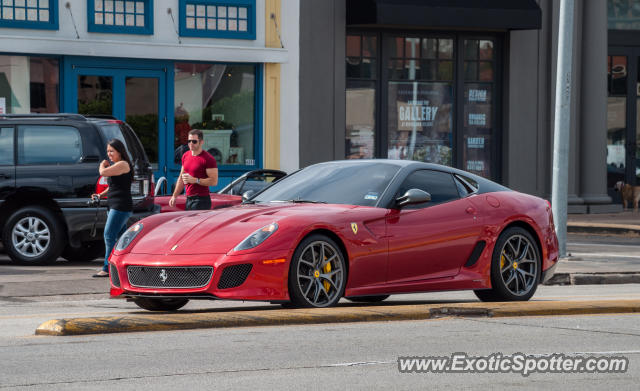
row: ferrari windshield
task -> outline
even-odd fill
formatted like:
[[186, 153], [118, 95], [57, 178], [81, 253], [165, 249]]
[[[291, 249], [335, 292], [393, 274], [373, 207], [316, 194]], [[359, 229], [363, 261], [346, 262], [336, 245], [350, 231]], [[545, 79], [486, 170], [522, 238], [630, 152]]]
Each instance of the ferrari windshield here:
[[255, 202], [274, 202], [278, 201], [301, 202], [318, 202], [367, 206], [375, 206], [378, 200], [391, 180], [401, 167], [387, 163], [343, 162], [322, 163], [310, 166], [282, 179], [251, 200]]

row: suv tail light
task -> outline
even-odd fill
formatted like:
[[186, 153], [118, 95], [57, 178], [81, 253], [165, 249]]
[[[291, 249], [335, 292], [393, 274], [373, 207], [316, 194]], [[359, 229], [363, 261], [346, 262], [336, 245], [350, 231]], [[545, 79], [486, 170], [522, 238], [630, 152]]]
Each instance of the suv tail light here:
[[102, 176], [99, 176], [98, 180], [95, 187], [95, 193], [98, 194], [102, 193], [104, 191], [108, 188], [108, 185], [107, 178]]

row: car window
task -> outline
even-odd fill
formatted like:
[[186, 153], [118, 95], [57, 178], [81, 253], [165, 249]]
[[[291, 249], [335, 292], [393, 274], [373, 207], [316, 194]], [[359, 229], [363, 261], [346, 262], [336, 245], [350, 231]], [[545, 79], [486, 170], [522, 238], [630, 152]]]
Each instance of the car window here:
[[98, 127], [107, 140], [116, 139], [122, 141], [133, 163], [135, 164], [136, 160], [143, 158], [145, 156], [140, 147], [136, 138], [125, 126], [126, 125], [116, 122], [111, 123], [102, 123], [98, 125]]
[[307, 200], [339, 204], [367, 206], [375, 206], [391, 180], [401, 167], [391, 164], [379, 163], [365, 164], [338, 162], [333, 163], [313, 165], [281, 179], [255, 197], [252, 201], [261, 202], [295, 200]]
[[451, 174], [439, 171], [431, 170], [417, 170], [410, 174], [403, 182], [396, 194], [396, 198], [403, 195], [407, 190], [414, 189], [419, 189], [428, 192], [431, 196], [431, 201], [424, 203], [406, 206], [405, 209], [414, 209], [423, 208], [459, 198], [458, 190]]
[[14, 128], [0, 128], [0, 165], [14, 165]]
[[106, 124], [101, 124], [98, 126], [100, 130], [105, 137], [107, 141], [114, 139], [117, 139], [123, 142], [128, 153], [130, 158], [132, 157], [131, 151], [130, 151], [128, 139], [124, 136], [120, 127], [118, 123], [110, 123]]
[[18, 164], [65, 164], [78, 162], [82, 154], [82, 145], [80, 133], [76, 128], [67, 126], [25, 125], [18, 128]]

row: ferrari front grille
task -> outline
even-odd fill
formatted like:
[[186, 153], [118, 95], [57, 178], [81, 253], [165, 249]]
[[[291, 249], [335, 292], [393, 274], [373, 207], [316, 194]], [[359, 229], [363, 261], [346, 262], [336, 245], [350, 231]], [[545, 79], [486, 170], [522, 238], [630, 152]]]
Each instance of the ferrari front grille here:
[[212, 278], [213, 272], [213, 267], [209, 266], [175, 267], [157, 267], [135, 266], [127, 266], [127, 274], [130, 284], [135, 287], [148, 288], [200, 288], [206, 286]]
[[252, 264], [239, 264], [226, 267], [223, 271], [218, 284], [218, 289], [225, 289], [237, 287], [243, 284], [248, 276], [252, 268]]
[[110, 264], [110, 271], [109, 276], [110, 274], [111, 281], [114, 286], [119, 288], [120, 286], [120, 282], [118, 272], [116, 267], [114, 264]]

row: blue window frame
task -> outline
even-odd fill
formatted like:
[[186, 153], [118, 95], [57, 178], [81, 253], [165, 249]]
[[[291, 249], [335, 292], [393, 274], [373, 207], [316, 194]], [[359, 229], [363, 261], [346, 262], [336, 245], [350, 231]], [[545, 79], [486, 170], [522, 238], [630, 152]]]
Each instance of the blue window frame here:
[[194, 37], [225, 38], [254, 40], [256, 36], [255, 20], [256, 22], [255, 0], [180, 0], [180, 13], [179, 30], [181, 36]]
[[0, 0], [0, 28], [18, 28], [39, 29], [58, 30], [58, 0]]
[[89, 33], [90, 32], [128, 34], [145, 34], [149, 35], [153, 34], [153, 0], [88, 0], [87, 15]]

